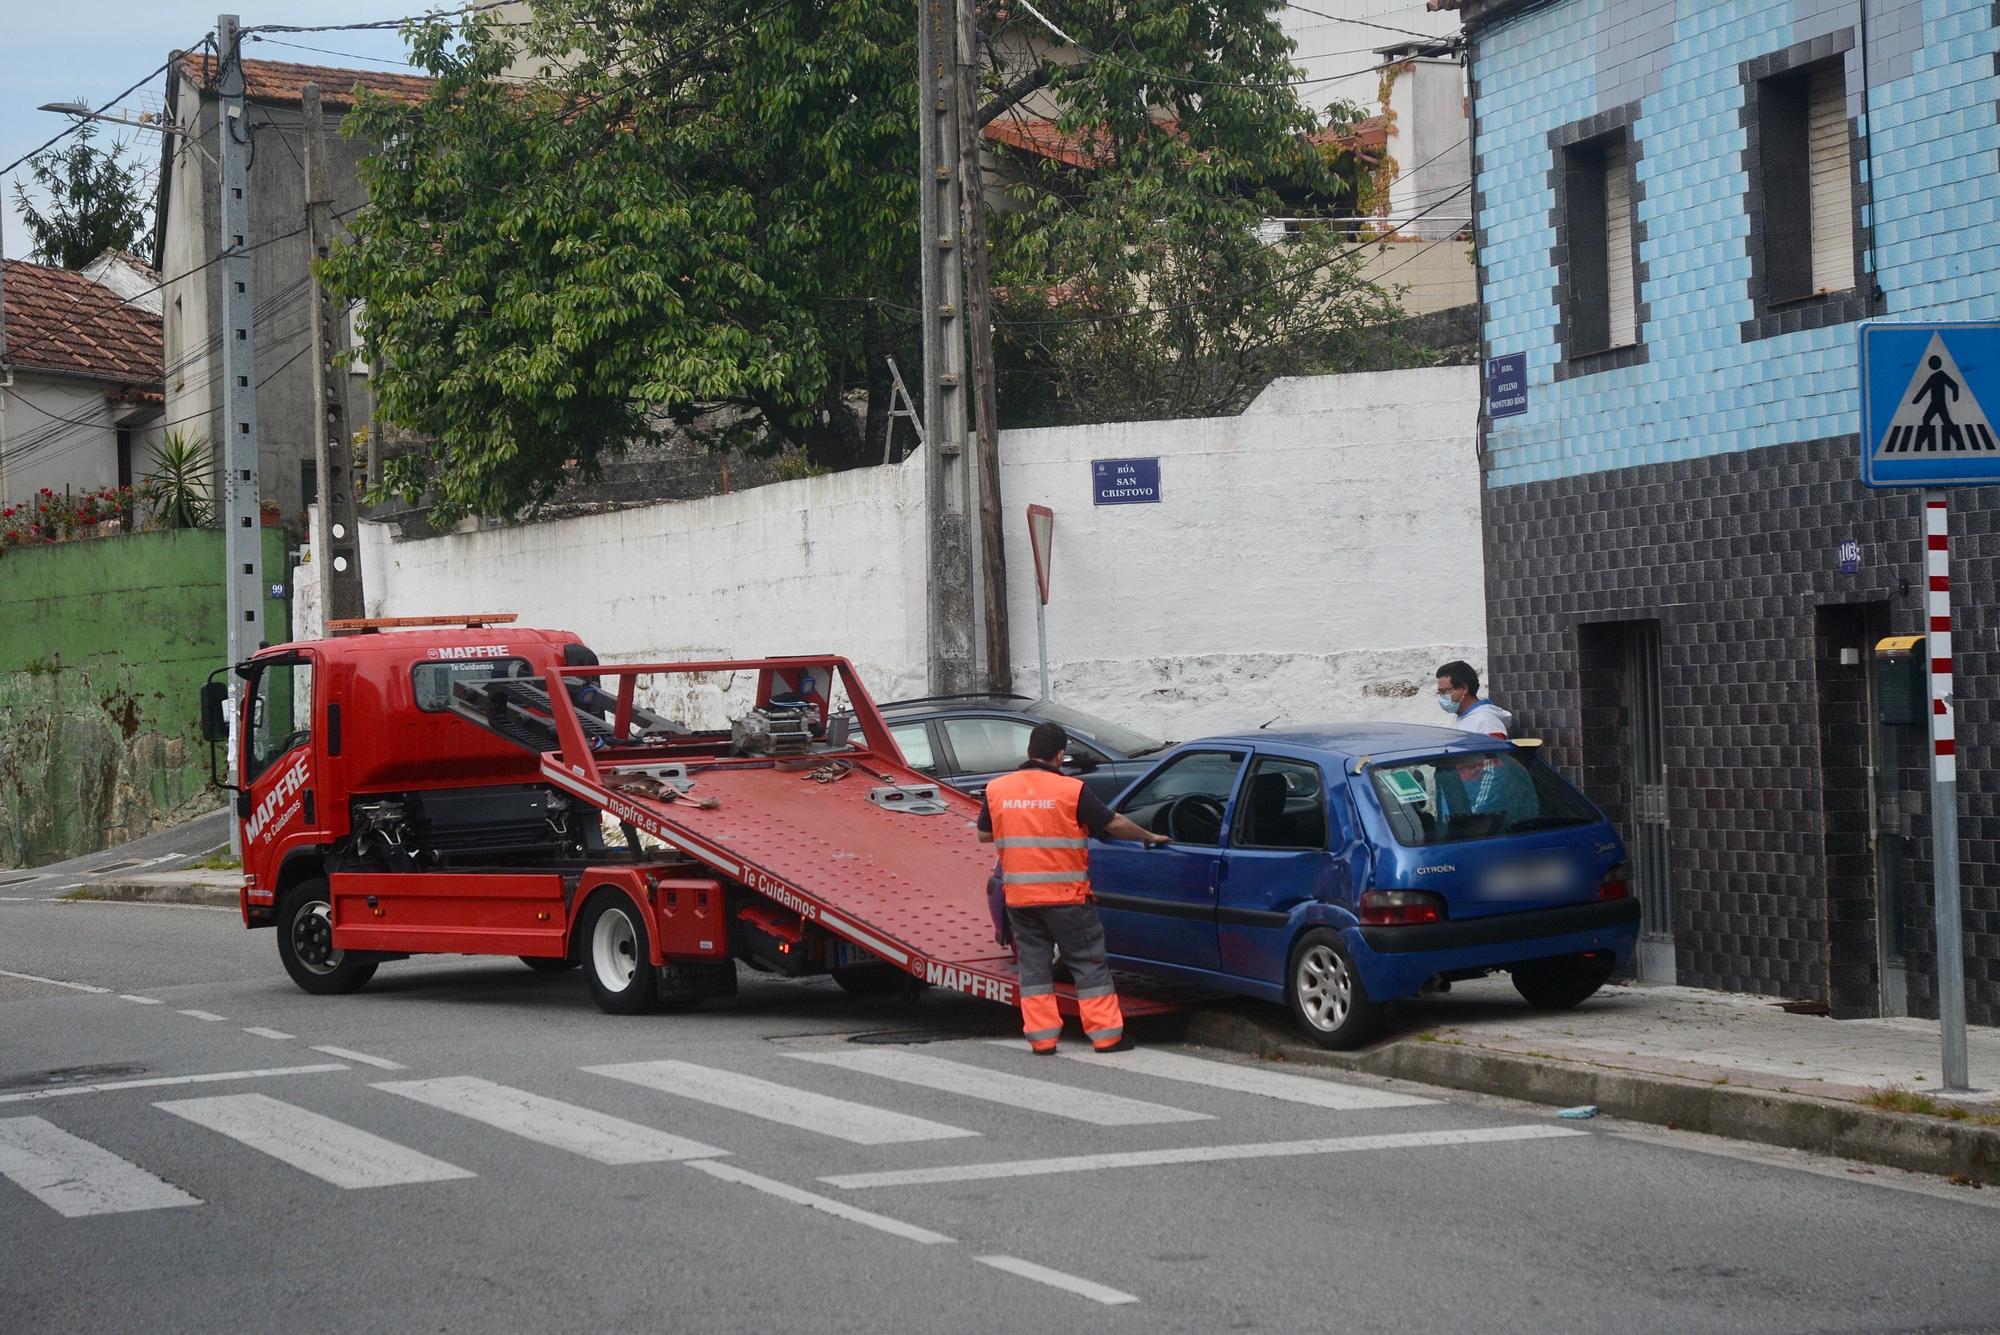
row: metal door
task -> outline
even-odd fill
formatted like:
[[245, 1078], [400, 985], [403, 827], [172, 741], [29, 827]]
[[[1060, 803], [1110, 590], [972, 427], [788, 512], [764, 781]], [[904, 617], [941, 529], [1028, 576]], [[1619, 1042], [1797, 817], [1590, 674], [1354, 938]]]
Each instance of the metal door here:
[[[1905, 902], [1913, 835], [1926, 808], [1922, 793], [1908, 785], [1906, 772], [1899, 764], [1899, 733], [1914, 733], [1911, 726], [1885, 722], [1879, 691], [1878, 666], [1871, 653], [1867, 676], [1869, 835], [1873, 863], [1876, 910], [1876, 961], [1879, 984], [1879, 1013], [1884, 1016], [1909, 1015], [1905, 949]], [[1880, 631], [1882, 619], [1876, 618], [1870, 632]], [[1867, 636], [1872, 647], [1877, 634]]]
[[1676, 978], [1668, 844], [1669, 826], [1660, 665], [1660, 632], [1658, 622], [1640, 622], [1625, 627], [1622, 681], [1629, 731], [1631, 813], [1628, 832], [1629, 873], [1643, 910], [1637, 962], [1640, 977], [1650, 982], [1673, 984]]

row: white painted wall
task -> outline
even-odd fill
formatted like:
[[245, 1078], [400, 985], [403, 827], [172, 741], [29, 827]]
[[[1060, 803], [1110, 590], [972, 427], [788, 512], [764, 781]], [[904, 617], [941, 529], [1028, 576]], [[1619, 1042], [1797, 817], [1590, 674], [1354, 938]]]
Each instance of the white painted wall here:
[[[1056, 511], [1054, 588], [1048, 616], [1055, 698], [1172, 739], [1265, 723], [1377, 717], [1434, 722], [1432, 669], [1454, 656], [1485, 666], [1475, 429], [1478, 381], [1473, 367], [1278, 381], [1240, 418], [1005, 432], [1002, 442], [1010, 617], [1017, 690], [1036, 690], [1034, 586], [1024, 506], [1044, 502]], [[573, 628], [606, 658], [636, 661], [835, 651], [854, 659], [880, 700], [924, 691], [924, 530], [921, 458], [905, 463], [601, 515], [401, 542], [380, 526], [364, 525], [363, 567], [371, 616], [517, 610], [524, 624]], [[1163, 500], [1156, 505], [1093, 506], [1090, 460], [1130, 456], [1160, 458]], [[705, 724], [722, 722], [731, 683], [713, 682], [692, 698], [655, 698], [652, 704]], [[297, 572], [299, 633], [314, 633], [309, 566]]]
[[80, 492], [117, 484], [118, 474], [114, 409], [106, 400], [107, 385], [66, 378], [44, 378], [25, 368], [15, 368], [12, 387], [0, 392], [0, 475], [4, 475], [4, 486], [0, 486], [0, 502], [11, 505], [27, 501], [42, 488]]

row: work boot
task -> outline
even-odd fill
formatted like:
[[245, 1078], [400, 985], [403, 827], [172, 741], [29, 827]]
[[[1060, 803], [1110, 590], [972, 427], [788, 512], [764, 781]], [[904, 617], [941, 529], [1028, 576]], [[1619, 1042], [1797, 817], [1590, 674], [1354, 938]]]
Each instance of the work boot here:
[[1100, 1053], [1113, 1053], [1133, 1051], [1136, 1047], [1128, 1037], [1121, 1036], [1115, 1043], [1097, 1047], [1093, 1050]]

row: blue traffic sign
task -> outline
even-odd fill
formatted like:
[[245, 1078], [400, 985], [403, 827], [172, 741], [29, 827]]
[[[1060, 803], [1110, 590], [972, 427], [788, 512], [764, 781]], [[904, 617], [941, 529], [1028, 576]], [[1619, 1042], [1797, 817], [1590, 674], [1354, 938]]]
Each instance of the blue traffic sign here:
[[1160, 459], [1153, 457], [1092, 460], [1094, 505], [1157, 503], [1161, 502], [1161, 480]]
[[2000, 483], [2000, 435], [1987, 408], [2000, 412], [2000, 323], [1868, 323], [1860, 327], [1861, 477], [1869, 487], [1942, 487]]

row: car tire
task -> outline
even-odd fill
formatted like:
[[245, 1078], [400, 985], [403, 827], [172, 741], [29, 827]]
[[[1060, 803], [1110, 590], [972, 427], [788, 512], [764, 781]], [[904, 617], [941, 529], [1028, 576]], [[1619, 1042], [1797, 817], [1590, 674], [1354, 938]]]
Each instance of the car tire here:
[[1382, 1029], [1382, 1007], [1367, 995], [1367, 990], [1335, 931], [1316, 927], [1303, 934], [1293, 948], [1287, 964], [1285, 996], [1295, 1027], [1320, 1046], [1332, 1049], [1349, 1049], [1369, 1041]]
[[540, 973], [559, 973], [578, 967], [578, 961], [569, 957], [538, 957], [520, 956], [521, 962], [533, 971]]
[[277, 917], [276, 930], [280, 958], [289, 976], [303, 990], [314, 995], [336, 995], [352, 992], [365, 984], [376, 972], [377, 962], [371, 955], [332, 949], [330, 889], [326, 879], [316, 878], [302, 882], [287, 893]]
[[1555, 1011], [1573, 1008], [1597, 992], [1609, 978], [1615, 965], [1615, 958], [1609, 951], [1594, 954], [1568, 957], [1519, 966], [1511, 971], [1514, 988], [1534, 1009]]
[[583, 921], [579, 951], [593, 998], [604, 1013], [634, 1016], [654, 1010], [658, 1003], [658, 972], [650, 962], [650, 944], [643, 915], [629, 898], [615, 891], [603, 892], [589, 903]]

